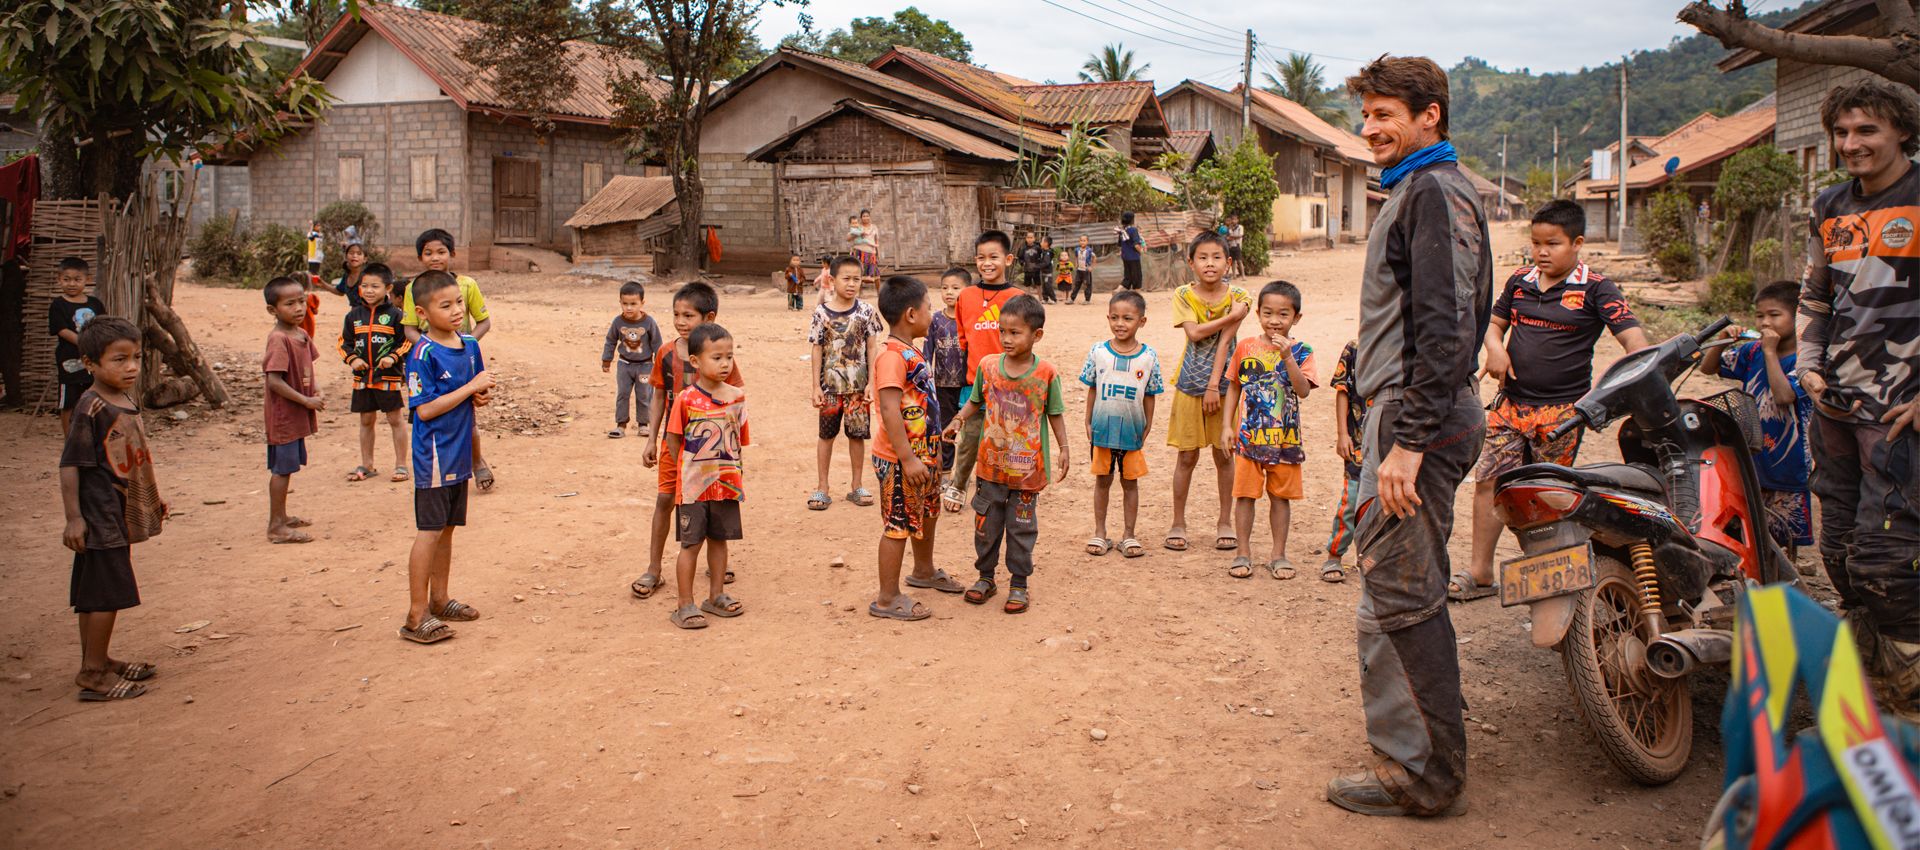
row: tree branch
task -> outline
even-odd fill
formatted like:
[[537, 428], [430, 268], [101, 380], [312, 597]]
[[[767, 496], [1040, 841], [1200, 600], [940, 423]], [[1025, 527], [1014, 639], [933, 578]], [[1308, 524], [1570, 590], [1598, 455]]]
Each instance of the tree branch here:
[[1920, 38], [1913, 26], [1915, 14], [1908, 0], [1875, 0], [1884, 16], [1889, 7], [1900, 7], [1900, 15], [1888, 19], [1896, 25], [1893, 36], [1878, 38], [1850, 35], [1815, 35], [1787, 32], [1760, 24], [1746, 17], [1744, 6], [1736, 2], [1722, 10], [1703, 0], [1696, 0], [1678, 12], [1678, 19], [1713, 37], [1728, 49], [1751, 49], [1773, 57], [1811, 64], [1836, 65], [1861, 68], [1920, 90]]
[[1876, 7], [1882, 18], [1888, 23], [1890, 33], [1904, 34], [1910, 37], [1920, 35], [1920, 21], [1916, 21], [1916, 14], [1911, 0], [1875, 0]]

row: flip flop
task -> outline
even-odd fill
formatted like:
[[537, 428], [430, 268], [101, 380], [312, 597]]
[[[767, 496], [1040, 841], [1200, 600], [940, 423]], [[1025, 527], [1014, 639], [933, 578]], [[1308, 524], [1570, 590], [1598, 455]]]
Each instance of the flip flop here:
[[1292, 579], [1296, 574], [1296, 568], [1289, 559], [1282, 557], [1270, 560], [1266, 567], [1272, 578], [1278, 580]]
[[154, 665], [144, 662], [131, 662], [126, 664], [120, 673], [121, 678], [130, 681], [143, 681], [152, 677], [157, 673], [157, 669]]
[[744, 606], [728, 594], [722, 593], [721, 595], [711, 598], [700, 603], [699, 608], [702, 612], [723, 618], [731, 618], [741, 616], [744, 612]]
[[1029, 607], [1029, 598], [1028, 589], [1024, 587], [1014, 587], [1009, 589], [1008, 597], [1003, 606], [1004, 613], [1011, 614], [1018, 614], [1025, 613]]
[[635, 597], [642, 599], [647, 599], [657, 591], [664, 582], [661, 575], [646, 573], [630, 584], [630, 590]]
[[136, 698], [144, 694], [147, 689], [144, 685], [123, 678], [111, 688], [105, 691], [98, 691], [86, 688], [80, 689], [78, 693], [78, 701], [87, 702], [113, 701]]
[[406, 482], [409, 478], [409, 471], [403, 467], [396, 467], [390, 477], [390, 481], [395, 482]]
[[676, 626], [682, 629], [703, 629], [709, 626], [706, 618], [695, 605], [690, 603], [678, 608], [670, 614], [670, 620]]
[[1144, 546], [1135, 538], [1130, 537], [1123, 540], [1119, 546], [1125, 558], [1136, 558], [1144, 556], [1146, 553]]
[[624, 430], [619, 428], [608, 431], [607, 436], [612, 439], [619, 439], [624, 437]]
[[963, 598], [969, 603], [979, 605], [984, 604], [997, 593], [997, 585], [991, 580], [982, 578], [965, 591]]
[[871, 616], [904, 621], [916, 621], [925, 619], [931, 616], [931, 610], [902, 593], [897, 595], [889, 606], [881, 606], [877, 601], [870, 603], [868, 611]]
[[1479, 585], [1467, 571], [1462, 570], [1455, 573], [1448, 581], [1448, 599], [1458, 602], [1465, 602], [1493, 595], [1498, 591], [1495, 585]]
[[1113, 547], [1111, 542], [1107, 538], [1096, 536], [1089, 539], [1086, 544], [1086, 550], [1089, 555], [1096, 556], [1103, 556], [1109, 552]]
[[1335, 583], [1343, 582], [1346, 576], [1340, 560], [1336, 558], [1330, 558], [1323, 563], [1320, 575], [1322, 582]]
[[473, 479], [477, 488], [484, 493], [490, 491], [495, 484], [495, 477], [490, 466], [484, 466], [474, 472]]
[[846, 500], [851, 503], [862, 507], [869, 506], [874, 503], [874, 497], [865, 487], [855, 489], [846, 495]]
[[808, 510], [821, 511], [826, 510], [832, 502], [832, 497], [824, 491], [814, 491], [809, 497], [807, 503]]
[[1249, 578], [1252, 574], [1253, 570], [1250, 559], [1243, 556], [1234, 558], [1227, 571], [1230, 577], [1241, 579]]
[[1217, 535], [1216, 540], [1215, 549], [1219, 551], [1234, 550], [1239, 548], [1237, 536], [1229, 535]]
[[1163, 547], [1172, 551], [1187, 551], [1189, 547], [1188, 541], [1184, 535], [1177, 535], [1169, 534], [1165, 539], [1163, 543]]
[[406, 640], [420, 644], [430, 644], [454, 637], [456, 633], [441, 620], [429, 615], [413, 628], [409, 628], [404, 625], [398, 630], [399, 636]]
[[960, 489], [949, 484], [942, 490], [942, 508], [949, 513], [958, 513], [963, 509], [965, 500], [964, 494]]
[[349, 482], [359, 482], [377, 474], [377, 470], [366, 466], [359, 466], [349, 472], [346, 480]]
[[450, 598], [439, 610], [430, 612], [441, 619], [451, 621], [472, 621], [480, 618], [480, 612], [470, 606]]
[[945, 593], [961, 593], [966, 589], [942, 570], [937, 568], [931, 578], [920, 578], [910, 574], [903, 579], [909, 587], [931, 589]]

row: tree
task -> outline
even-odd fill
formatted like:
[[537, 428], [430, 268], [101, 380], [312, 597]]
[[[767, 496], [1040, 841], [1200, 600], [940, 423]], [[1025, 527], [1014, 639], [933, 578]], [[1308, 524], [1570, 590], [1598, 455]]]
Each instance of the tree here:
[[1536, 209], [1557, 197], [1558, 189], [1553, 183], [1551, 174], [1544, 168], [1533, 166], [1526, 172], [1522, 202], [1531, 210]]
[[1099, 53], [1090, 55], [1083, 65], [1078, 78], [1084, 82], [1106, 82], [1138, 80], [1151, 67], [1150, 62], [1134, 67], [1135, 52], [1119, 43], [1104, 45]]
[[1740, 150], [1726, 161], [1714, 189], [1714, 202], [1728, 217], [1727, 244], [1723, 250], [1723, 270], [1747, 271], [1755, 221], [1763, 211], [1779, 209], [1800, 181], [1800, 173], [1792, 157], [1770, 144]]
[[1728, 49], [1751, 49], [1772, 57], [1819, 65], [1834, 65], [1861, 68], [1914, 89], [1920, 89], [1920, 13], [1916, 13], [1916, 0], [1875, 0], [1873, 5], [1890, 32], [1888, 36], [1820, 35], [1787, 32], [1749, 19], [1743, 0], [1729, 0], [1722, 9], [1702, 0], [1695, 0], [1678, 12], [1678, 19], [1713, 37]]
[[136, 191], [142, 162], [156, 155], [183, 156], [188, 149], [211, 145], [267, 143], [297, 123], [317, 118], [327, 106], [324, 87], [304, 76], [285, 85], [271, 73], [257, 26], [231, 16], [225, 0], [13, 0], [11, 9], [0, 14], [0, 89], [17, 94], [18, 108], [39, 122], [50, 198], [75, 198], [104, 193], [123, 199]]
[[1252, 134], [1247, 134], [1229, 153], [1202, 165], [1200, 171], [1205, 184], [1218, 193], [1224, 215], [1238, 217], [1245, 230], [1243, 245], [1243, 262], [1248, 274], [1259, 274], [1269, 262], [1267, 231], [1272, 219], [1272, 207], [1279, 194], [1271, 159], [1260, 147]]
[[965, 37], [947, 21], [930, 17], [915, 7], [910, 6], [894, 13], [890, 19], [875, 16], [853, 19], [848, 27], [823, 34], [813, 29], [811, 18], [803, 14], [801, 18], [802, 30], [783, 39], [782, 44], [862, 64], [870, 62], [897, 45], [910, 47], [961, 62], [971, 62], [971, 45]]
[[461, 9], [471, 19], [487, 25], [461, 47], [464, 58], [476, 67], [493, 70], [493, 85], [506, 105], [527, 115], [538, 135], [549, 135], [555, 126], [546, 109], [570, 96], [578, 85], [570, 63], [555, 59], [568, 56], [568, 42], [591, 34], [592, 22], [569, 0], [497, 0]]
[[1279, 75], [1270, 72], [1263, 74], [1267, 83], [1264, 90], [1297, 103], [1335, 127], [1344, 127], [1347, 121], [1346, 110], [1337, 103], [1336, 92], [1329, 91], [1325, 83], [1323, 66], [1313, 61], [1311, 54], [1290, 52], [1287, 60], [1276, 64]]

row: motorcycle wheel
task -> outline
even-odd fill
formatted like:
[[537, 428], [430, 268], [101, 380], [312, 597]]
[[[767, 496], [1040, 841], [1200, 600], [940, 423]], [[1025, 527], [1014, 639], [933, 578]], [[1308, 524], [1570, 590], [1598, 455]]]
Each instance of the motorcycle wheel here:
[[1562, 654], [1575, 702], [1608, 759], [1637, 783], [1660, 786], [1678, 777], [1689, 760], [1692, 735], [1692, 704], [1686, 678], [1665, 679], [1653, 674], [1646, 664], [1646, 646], [1655, 638], [1639, 612], [1639, 591], [1631, 570], [1618, 560], [1595, 553], [1594, 564], [1597, 576], [1595, 587], [1579, 593]]

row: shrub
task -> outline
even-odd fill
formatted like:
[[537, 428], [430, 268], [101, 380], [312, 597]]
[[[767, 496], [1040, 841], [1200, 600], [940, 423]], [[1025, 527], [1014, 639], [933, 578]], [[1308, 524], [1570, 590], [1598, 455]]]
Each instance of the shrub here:
[[1270, 257], [1266, 234], [1272, 219], [1272, 205], [1279, 192], [1270, 160], [1249, 133], [1232, 151], [1201, 167], [1206, 184], [1216, 189], [1221, 200], [1223, 214], [1238, 217], [1245, 230], [1242, 258], [1247, 274], [1254, 275], [1263, 272]]
[[1729, 313], [1750, 309], [1754, 295], [1753, 275], [1745, 271], [1724, 271], [1710, 278], [1708, 289], [1708, 305], [1714, 312]]
[[1659, 247], [1654, 254], [1655, 260], [1663, 275], [1677, 279], [1690, 279], [1698, 273], [1695, 253], [1691, 243], [1675, 242]]
[[348, 226], [354, 227], [357, 235], [365, 245], [369, 262], [386, 262], [386, 252], [378, 246], [379, 226], [375, 215], [362, 203], [355, 201], [339, 201], [322, 208], [314, 217], [314, 224], [322, 235], [324, 258], [321, 271], [323, 278], [331, 280], [343, 273], [345, 232]]
[[260, 286], [274, 276], [286, 274], [305, 274], [305, 238], [303, 234], [283, 225], [270, 223], [259, 227], [250, 236], [247, 243], [247, 266], [245, 276], [248, 286]]
[[1783, 244], [1779, 239], [1769, 237], [1755, 241], [1751, 249], [1750, 268], [1756, 277], [1765, 278], [1781, 277], [1779, 266], [1784, 258]]
[[246, 222], [236, 216], [218, 215], [209, 218], [189, 242], [188, 253], [193, 258], [195, 275], [200, 278], [212, 280], [216, 279], [235, 280], [246, 276], [248, 265], [248, 227]]
[[1648, 200], [1646, 210], [1641, 219], [1641, 234], [1647, 248], [1664, 275], [1677, 279], [1691, 278], [1697, 273], [1692, 221], [1694, 207], [1688, 195], [1676, 188], [1669, 188], [1655, 194]]

